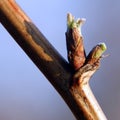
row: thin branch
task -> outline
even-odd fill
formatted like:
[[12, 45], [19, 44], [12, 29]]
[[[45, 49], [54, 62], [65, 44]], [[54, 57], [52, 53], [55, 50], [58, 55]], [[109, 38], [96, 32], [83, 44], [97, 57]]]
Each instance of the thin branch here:
[[67, 18], [67, 28], [66, 37], [67, 47], [68, 59], [74, 71], [73, 79], [70, 90], [73, 96], [77, 101], [77, 103], [82, 110], [83, 110], [85, 115], [88, 120], [106, 120], [106, 118], [103, 113], [92, 92], [89, 86], [89, 81], [91, 77], [100, 66], [100, 60], [103, 54], [107, 48], [105, 44], [106, 43], [101, 43], [95, 46], [90, 52], [87, 57], [86, 55], [83, 42], [83, 37], [81, 31], [81, 27], [85, 20], [86, 19], [79, 19], [75, 20], [74, 16], [71, 15], [73, 14], [68, 13]]
[[[73, 79], [79, 79], [78, 81], [84, 80], [84, 75], [86, 75], [86, 71], [78, 77], [77, 78], [77, 72], [74, 77], [73, 72], [70, 66], [61, 56], [48, 41], [32, 22], [15, 2], [14, 0], [0, 0], [0, 21], [2, 24], [15, 40], [36, 65], [42, 72], [55, 88], [63, 98], [77, 119], [78, 120], [106, 120], [106, 119], [103, 113], [98, 104], [96, 104], [96, 101], [91, 92], [88, 85], [82, 89], [80, 89], [80, 86], [72, 85], [73, 81]], [[92, 74], [90, 74], [93, 69], [92, 67], [92, 69], [88, 69], [87, 74], [87, 75], [91, 75], [87, 78], [89, 79]], [[91, 98], [90, 99], [89, 95], [89, 91], [91, 96]], [[80, 98], [81, 96], [82, 100], [78, 98]], [[94, 107], [94, 103], [95, 101], [95, 105]], [[80, 69], [81, 70], [85, 68]], [[83, 92], [86, 91], [85, 93]]]

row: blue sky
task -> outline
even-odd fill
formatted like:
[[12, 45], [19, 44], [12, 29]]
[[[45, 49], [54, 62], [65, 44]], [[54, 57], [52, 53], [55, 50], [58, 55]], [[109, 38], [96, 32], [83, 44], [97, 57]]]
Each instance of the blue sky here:
[[[119, 88], [120, 80], [119, 81], [120, 76], [119, 73], [120, 69], [119, 58], [120, 60], [119, 52], [119, 48], [120, 40], [119, 42], [120, 34], [120, 13], [119, 15], [120, 8], [120, 4], [119, 0], [109, 0], [103, 1], [99, 0], [93, 1], [95, 0], [78, 0], [74, 1], [70, 0], [54, 0], [50, 1], [46, 0], [42, 1], [32, 1], [15, 0], [36, 25], [63, 57], [67, 60], [66, 53], [65, 30], [66, 32], [66, 13], [71, 12], [75, 17], [86, 18], [86, 22], [82, 28], [82, 33], [84, 37], [84, 41], [85, 47], [87, 53], [91, 50], [93, 46], [100, 42], [105, 42], [108, 47], [106, 54], [110, 54], [110, 56], [101, 60], [101, 68], [97, 72], [92, 78], [90, 82], [93, 91], [99, 103], [109, 120], [119, 120], [120, 116], [119, 112], [120, 104], [120, 86]], [[65, 103], [52, 86], [38, 69], [23, 51], [12, 38], [1, 24], [0, 25], [0, 74], [0, 120], [7, 120], [42, 120], [76, 120]]]

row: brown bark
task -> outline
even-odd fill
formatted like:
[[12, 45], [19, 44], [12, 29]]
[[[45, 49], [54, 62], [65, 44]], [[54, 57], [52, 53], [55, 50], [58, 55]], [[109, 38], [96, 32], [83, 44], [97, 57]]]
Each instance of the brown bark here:
[[[54, 48], [32, 22], [25, 14], [15, 2], [14, 0], [0, 0], [0, 21], [2, 24], [15, 40], [36, 65], [42, 72], [55, 88], [63, 98], [77, 119], [78, 120], [106, 120], [106, 119], [102, 111], [96, 101], [90, 89], [89, 88], [88, 80], [91, 76], [96, 70], [98, 68], [94, 67], [88, 67], [86, 72], [85, 68], [80, 69], [80, 72], [75, 74], [74, 78], [73, 77], [73, 71], [68, 64]], [[86, 84], [77, 84], [73, 85], [73, 79], [78, 79], [77, 81], [87, 81]]]

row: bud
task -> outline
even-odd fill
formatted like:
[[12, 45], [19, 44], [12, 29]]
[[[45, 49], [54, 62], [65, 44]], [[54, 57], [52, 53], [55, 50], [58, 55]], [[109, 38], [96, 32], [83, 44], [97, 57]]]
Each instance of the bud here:
[[84, 63], [86, 58], [84, 47], [83, 42], [83, 38], [81, 32], [81, 27], [85, 20], [86, 19], [79, 19], [75, 20], [73, 16], [69, 13], [68, 12], [67, 19], [67, 25], [66, 40], [67, 50], [68, 60], [71, 65], [72, 66], [74, 70], [78, 70], [81, 66], [83, 66]]
[[100, 43], [94, 47], [89, 54], [86, 60], [86, 63], [91, 64], [93, 64], [99, 60], [104, 52], [105, 52], [107, 48], [105, 44], [106, 43]]

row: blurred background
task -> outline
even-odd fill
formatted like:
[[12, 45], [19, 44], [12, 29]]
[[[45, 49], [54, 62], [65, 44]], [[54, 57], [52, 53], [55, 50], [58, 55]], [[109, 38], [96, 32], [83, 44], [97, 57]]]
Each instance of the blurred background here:
[[[86, 52], [87, 53], [91, 50], [93, 46], [100, 42], [105, 42], [108, 48], [105, 54], [110, 54], [110, 56], [102, 59], [100, 68], [91, 79], [90, 84], [95, 96], [104, 112], [109, 120], [119, 120], [120, 118], [120, 65], [119, 61], [120, 57], [119, 53], [120, 37], [120, 0], [107, 0], [103, 1], [99, 0], [78, 0], [74, 1], [68, 0], [51, 0], [53, 1], [45, 0], [40, 0], [36, 1], [32, 0], [28, 1], [20, 0], [16, 0], [16, 1], [32, 20], [40, 30], [67, 61], [65, 34], [66, 28], [66, 13], [71, 12], [76, 18], [81, 17], [86, 18], [86, 22], [82, 28], [82, 33], [84, 37], [84, 41]], [[75, 118], [67, 106], [59, 95], [48, 81], [33, 63], [8, 33], [0, 23], [0, 120], [75, 120]]]

